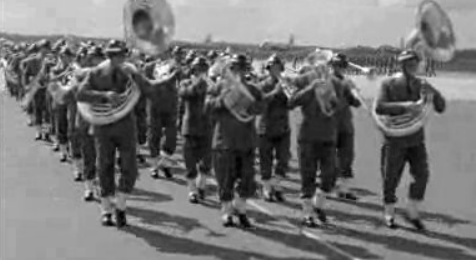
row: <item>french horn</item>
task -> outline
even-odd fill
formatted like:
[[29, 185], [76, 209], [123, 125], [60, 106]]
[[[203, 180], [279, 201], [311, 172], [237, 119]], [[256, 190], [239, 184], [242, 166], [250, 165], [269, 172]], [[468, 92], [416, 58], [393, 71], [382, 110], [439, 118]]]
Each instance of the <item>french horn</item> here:
[[[407, 38], [404, 47], [407, 49], [413, 49], [419, 54], [422, 61], [425, 61], [427, 57], [437, 61], [448, 62], [454, 57], [456, 40], [451, 21], [443, 9], [433, 0], [423, 0], [417, 9], [416, 22], [416, 28], [413, 29]], [[380, 131], [384, 133], [386, 136], [397, 137], [407, 136], [415, 133], [424, 127], [429, 119], [432, 111], [433, 95], [423, 83], [423, 86], [418, 103], [420, 107], [419, 113], [408, 113], [396, 116], [378, 115], [376, 111], [377, 104], [374, 102], [371, 113], [376, 124]]]

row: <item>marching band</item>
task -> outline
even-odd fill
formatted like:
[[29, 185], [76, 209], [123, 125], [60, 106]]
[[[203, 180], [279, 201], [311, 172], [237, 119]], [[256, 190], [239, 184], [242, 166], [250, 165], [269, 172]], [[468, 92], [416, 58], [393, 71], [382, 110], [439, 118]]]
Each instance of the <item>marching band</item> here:
[[[101, 203], [101, 223], [106, 226], [127, 226], [127, 196], [133, 191], [138, 175], [138, 163], [145, 161], [138, 148], [147, 144], [153, 162], [151, 176], [156, 179], [161, 172], [168, 178], [173, 178], [172, 168], [177, 165], [176, 152], [177, 138], [182, 138], [189, 202], [200, 204], [207, 195], [207, 179], [216, 178], [223, 226], [253, 227], [246, 210], [247, 200], [254, 196], [258, 187], [262, 188], [263, 199], [268, 202], [282, 202], [287, 199], [280, 183], [287, 175], [291, 144], [290, 110], [299, 108], [302, 116], [297, 135], [298, 153], [301, 183], [302, 223], [308, 227], [317, 227], [327, 222], [326, 199], [335, 189], [340, 199], [359, 200], [352, 190], [355, 133], [351, 108], [363, 106], [354, 82], [345, 73], [358, 67], [351, 64], [346, 56], [317, 50], [309, 56], [308, 63], [291, 76], [285, 74], [285, 61], [276, 55], [269, 57], [264, 66], [264, 75], [258, 75], [253, 70], [251, 58], [243, 54], [212, 51], [204, 55], [178, 47], [172, 47], [167, 60], [163, 54], [154, 56], [149, 53], [134, 56], [124, 41], [112, 40], [104, 47], [91, 42], [82, 43], [75, 53], [71, 44], [62, 39], [53, 45], [46, 39], [30, 45], [22, 43], [4, 47], [7, 63], [5, 70], [8, 90], [22, 105], [36, 129], [35, 140], [56, 141], [61, 163], [72, 157], [74, 181], [85, 181], [84, 201], [91, 202], [97, 197]], [[416, 229], [425, 230], [418, 209], [424, 198], [429, 172], [423, 125], [414, 123], [416, 117], [420, 123], [426, 114], [422, 112], [431, 105], [439, 114], [445, 111], [445, 100], [439, 91], [424, 80], [415, 76], [421, 56], [413, 50], [405, 50], [396, 57], [402, 72], [388, 77], [382, 84], [374, 106], [374, 116], [382, 121], [379, 125], [384, 137], [381, 152], [381, 169], [383, 184], [384, 221], [388, 227], [395, 228], [395, 195], [405, 162], [410, 163], [410, 172], [414, 179], [409, 192], [409, 202], [406, 218]], [[417, 125], [414, 131], [402, 133], [402, 125]], [[255, 177], [255, 161], [259, 161], [260, 186]], [[120, 177], [116, 184], [115, 165], [119, 165]], [[320, 185], [315, 183], [319, 171]]]

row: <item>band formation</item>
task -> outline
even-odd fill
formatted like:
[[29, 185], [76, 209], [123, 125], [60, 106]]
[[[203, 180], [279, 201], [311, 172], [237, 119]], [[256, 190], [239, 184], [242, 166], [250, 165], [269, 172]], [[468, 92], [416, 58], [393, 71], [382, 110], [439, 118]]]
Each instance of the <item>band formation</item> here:
[[[178, 137], [183, 139], [183, 152], [190, 203], [199, 204], [211, 193], [207, 188], [207, 179], [216, 179], [222, 214], [221, 221], [225, 227], [251, 228], [253, 224], [247, 216], [247, 201], [261, 188], [263, 199], [270, 203], [281, 203], [287, 199], [280, 182], [287, 177], [291, 138], [297, 135], [302, 211], [302, 224], [308, 227], [318, 227], [326, 224], [326, 198], [333, 193], [345, 200], [359, 200], [352, 190], [353, 170], [355, 137], [352, 109], [364, 105], [356, 85], [347, 74], [355, 69], [345, 55], [316, 50], [292, 75], [285, 74], [286, 62], [276, 55], [269, 57], [262, 71], [255, 71], [248, 56], [230, 51], [213, 50], [205, 54], [175, 46], [158, 57], [135, 53], [122, 41], [112, 40], [103, 46], [91, 41], [75, 46], [63, 39], [53, 43], [45, 39], [34, 43], [19, 43], [2, 46], [8, 92], [22, 105], [28, 119], [28, 125], [37, 129], [33, 140], [51, 142], [60, 155], [60, 162], [72, 161], [74, 181], [84, 182], [84, 201], [89, 202], [99, 199], [101, 207], [101, 223], [106, 226], [127, 226], [127, 196], [133, 191], [138, 175], [138, 164], [146, 161], [139, 148], [147, 145], [153, 162], [151, 178], [174, 178], [173, 168], [177, 165], [176, 149]], [[441, 113], [445, 111], [445, 99], [431, 84], [416, 75], [421, 56], [416, 51], [407, 49], [396, 57], [394, 72], [383, 80], [372, 109], [382, 131], [381, 157], [382, 201], [384, 209], [382, 221], [390, 228], [397, 228], [395, 218], [396, 192], [404, 166], [408, 162], [413, 180], [408, 192], [408, 201], [405, 219], [418, 230], [426, 229], [419, 213], [430, 174], [425, 143], [423, 118], [429, 108]], [[291, 134], [290, 113], [292, 109], [300, 109], [302, 119], [295, 134]], [[116, 182], [116, 165], [121, 173]], [[411, 127], [402, 133], [402, 124]]]

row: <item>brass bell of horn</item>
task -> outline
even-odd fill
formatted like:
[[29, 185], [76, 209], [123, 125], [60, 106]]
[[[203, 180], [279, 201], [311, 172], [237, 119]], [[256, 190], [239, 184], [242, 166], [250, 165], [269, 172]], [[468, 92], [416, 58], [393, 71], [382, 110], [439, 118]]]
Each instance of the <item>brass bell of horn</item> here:
[[172, 9], [166, 0], [127, 0], [124, 6], [123, 15], [123, 20], [126, 41], [131, 48], [135, 48], [149, 55], [156, 55], [166, 50], [171, 41], [175, 31], [175, 21]]
[[438, 3], [432, 0], [423, 0], [417, 9], [416, 22], [416, 26], [407, 38], [405, 44], [405, 48], [409, 49], [413, 49], [423, 56], [422, 58], [427, 57], [440, 62], [448, 62], [454, 57], [456, 40], [451, 21], [447, 14]]

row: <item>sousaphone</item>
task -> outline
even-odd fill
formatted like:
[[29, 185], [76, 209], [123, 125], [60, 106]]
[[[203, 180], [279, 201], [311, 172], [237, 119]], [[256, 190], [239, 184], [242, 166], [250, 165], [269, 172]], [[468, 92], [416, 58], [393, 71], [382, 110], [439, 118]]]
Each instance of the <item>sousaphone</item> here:
[[170, 43], [175, 32], [175, 19], [171, 8], [166, 0], [127, 0], [124, 7], [123, 16], [125, 39], [129, 46], [136, 48], [149, 55], [156, 55], [166, 50], [166, 49]]

